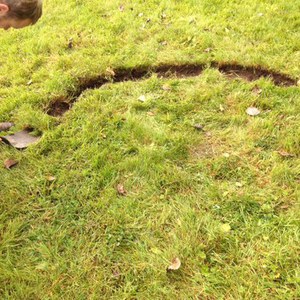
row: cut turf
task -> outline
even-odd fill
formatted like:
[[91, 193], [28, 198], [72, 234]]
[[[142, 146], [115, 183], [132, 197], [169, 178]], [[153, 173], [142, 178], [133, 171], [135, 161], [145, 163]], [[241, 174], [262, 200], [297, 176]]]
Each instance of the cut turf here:
[[[0, 294], [2, 299], [175, 299], [297, 299], [300, 293], [299, 232], [300, 128], [299, 124], [300, 92], [297, 86], [276, 86], [270, 78], [256, 78], [252, 83], [238, 78], [229, 78], [218, 69], [209, 67], [212, 61], [248, 66], [258, 66], [284, 74], [296, 81], [299, 77], [298, 3], [290, 1], [246, 1], [242, 4], [229, 1], [184, 1], [176, 2], [159, 1], [123, 1], [124, 11], [120, 11], [120, 2], [91, 1], [79, 4], [76, 0], [63, 3], [56, 1], [46, 2], [44, 18], [36, 27], [2, 34], [0, 47], [8, 55], [1, 57], [0, 84], [0, 122], [14, 121], [13, 133], [29, 126], [44, 135], [39, 143], [21, 152], [0, 143], [0, 162], [14, 158], [20, 163], [11, 170], [0, 169]], [[113, 82], [89, 86], [80, 79], [98, 78], [110, 70], [137, 69], [141, 66], [180, 65], [204, 65], [200, 76], [185, 78], [161, 78], [161, 74], [150, 73], [139, 81]], [[72, 102], [71, 110], [65, 104], [57, 109], [61, 118], [47, 115], [50, 106], [68, 99]], [[177, 271], [167, 272], [167, 268], [177, 256], [182, 265]], [[256, 117], [247, 116], [246, 108], [256, 106], [262, 112]], [[72, 36], [73, 48], [69, 50], [68, 43]], [[120, 195], [120, 186], [127, 192]], [[143, 94], [145, 102], [138, 101]]]

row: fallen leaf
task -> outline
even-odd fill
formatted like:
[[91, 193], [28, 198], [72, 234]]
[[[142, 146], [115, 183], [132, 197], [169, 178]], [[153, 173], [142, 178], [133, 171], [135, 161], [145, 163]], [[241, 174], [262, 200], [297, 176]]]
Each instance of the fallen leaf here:
[[278, 208], [283, 209], [287, 209], [291, 206], [287, 204], [286, 205], [282, 205]]
[[143, 13], [139, 13], [138, 16], [139, 17], [143, 17], [144, 14]]
[[260, 110], [259, 110], [255, 107], [249, 107], [248, 109], [247, 107], [246, 113], [251, 116], [256, 116], [260, 114]]
[[222, 113], [223, 111], [224, 113], [225, 109], [222, 104], [220, 104], [219, 109]]
[[17, 149], [24, 149], [31, 145], [32, 144], [36, 143], [40, 138], [41, 137], [37, 137], [30, 135], [30, 132], [32, 131], [27, 130], [23, 130], [12, 135], [9, 135], [1, 137], [3, 141], [4, 141]]
[[161, 19], [166, 19], [167, 17], [168, 16], [164, 13], [161, 14]]
[[119, 8], [120, 11], [123, 12], [124, 12], [125, 6], [124, 5], [120, 5]]
[[6, 169], [10, 169], [18, 164], [18, 161], [17, 161], [13, 159], [8, 159], [4, 161], [4, 166]]
[[171, 87], [167, 84], [166, 84], [162, 86], [162, 89], [166, 91], [170, 91], [171, 89]]
[[47, 176], [46, 179], [50, 182], [52, 182], [56, 180], [56, 177], [52, 176]]
[[12, 127], [14, 126], [14, 123], [8, 122], [3, 122], [1, 123], [0, 124], [0, 132], [3, 131], [7, 131]]
[[223, 224], [220, 226], [220, 228], [221, 232], [226, 233], [230, 232], [231, 228], [231, 226], [227, 223]]
[[163, 41], [160, 43], [162, 46], [166, 46], [168, 44], [167, 41]]
[[279, 151], [277, 151], [281, 156], [286, 157], [293, 157], [296, 155], [287, 152], [283, 150]]
[[146, 96], [144, 95], [142, 95], [137, 99], [141, 102], [145, 102], [146, 100]]
[[114, 77], [116, 75], [113, 69], [109, 67], [106, 69], [106, 75]]
[[209, 53], [213, 51], [213, 49], [211, 48], [206, 48], [204, 51], [204, 52]]
[[27, 83], [28, 86], [32, 84], [34, 82], [31, 80], [30, 79]]
[[200, 124], [196, 124], [195, 123], [194, 128], [200, 131], [204, 131], [204, 126], [203, 126]]
[[123, 185], [122, 184], [118, 184], [117, 187], [118, 194], [122, 196], [125, 196], [127, 193]]
[[260, 95], [262, 93], [262, 89], [257, 86], [255, 86], [252, 90], [252, 92], [256, 95]]
[[236, 187], [240, 187], [239, 188], [243, 187], [243, 184], [241, 182], [237, 182], [235, 183]]
[[167, 271], [171, 271], [178, 270], [181, 266], [181, 262], [179, 258], [177, 257], [173, 259], [170, 266], [167, 269]]
[[121, 274], [119, 270], [119, 268], [118, 270], [117, 268], [113, 270], [113, 276], [117, 278], [121, 276]]
[[68, 49], [72, 49], [74, 45], [73, 44], [73, 38], [70, 38], [68, 42]]
[[150, 111], [151, 112], [147, 112], [147, 115], [150, 116], [155, 116], [155, 113]]

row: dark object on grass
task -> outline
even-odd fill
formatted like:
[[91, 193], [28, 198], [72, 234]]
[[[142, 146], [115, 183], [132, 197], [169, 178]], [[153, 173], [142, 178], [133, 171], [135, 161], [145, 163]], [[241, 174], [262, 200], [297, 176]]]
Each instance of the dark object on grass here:
[[24, 149], [31, 145], [32, 144], [36, 143], [40, 138], [41, 137], [36, 137], [31, 135], [30, 132], [32, 131], [28, 130], [23, 130], [14, 134], [1, 137], [1, 139], [5, 142], [9, 144], [17, 149]]
[[195, 124], [194, 127], [196, 129], [199, 131], [204, 131], [204, 126], [203, 126], [200, 124]]
[[12, 127], [14, 126], [14, 123], [8, 122], [3, 122], [1, 123], [0, 124], [0, 132], [3, 131], [7, 131]]
[[17, 161], [13, 159], [8, 159], [4, 161], [4, 167], [9, 170], [10, 169], [18, 164], [18, 161]]

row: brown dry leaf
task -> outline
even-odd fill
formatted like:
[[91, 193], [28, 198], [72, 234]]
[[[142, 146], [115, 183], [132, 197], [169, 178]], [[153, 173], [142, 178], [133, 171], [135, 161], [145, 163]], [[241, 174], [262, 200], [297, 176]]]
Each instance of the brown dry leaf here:
[[286, 157], [293, 157], [296, 155], [287, 152], [283, 150], [279, 151], [277, 151], [281, 156]]
[[14, 126], [14, 123], [8, 122], [3, 122], [1, 123], [0, 124], [0, 132], [3, 131], [7, 131], [12, 127]]
[[123, 185], [122, 184], [118, 184], [117, 187], [118, 194], [122, 196], [125, 196], [127, 193]]
[[123, 4], [119, 6], [119, 10], [122, 12], [124, 12], [125, 8], [125, 6]]
[[181, 266], [181, 262], [179, 258], [177, 257], [173, 259], [170, 266], [167, 269], [167, 271], [173, 271], [178, 270]]
[[113, 69], [109, 67], [106, 69], [106, 75], [113, 77], [116, 75]]
[[151, 112], [147, 112], [147, 115], [150, 116], [155, 116], [155, 113], [150, 111]]
[[285, 209], [291, 208], [290, 207], [290, 205], [286, 204], [285, 205], [281, 205], [279, 208], [284, 210]]
[[256, 116], [260, 114], [260, 110], [255, 107], [249, 107], [248, 109], [247, 107], [246, 113], [251, 116]]
[[18, 161], [17, 161], [13, 159], [8, 159], [4, 161], [4, 166], [6, 169], [10, 169], [18, 164]]

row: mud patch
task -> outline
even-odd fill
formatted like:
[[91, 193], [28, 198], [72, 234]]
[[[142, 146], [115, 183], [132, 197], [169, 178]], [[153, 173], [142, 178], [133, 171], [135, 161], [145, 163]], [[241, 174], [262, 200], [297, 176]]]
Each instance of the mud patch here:
[[76, 102], [77, 100], [85, 90], [92, 89], [96, 89], [108, 83], [114, 83], [130, 81], [136, 81], [148, 78], [155, 72], [160, 78], [169, 78], [173, 77], [178, 78], [186, 78], [199, 76], [206, 69], [210, 67], [218, 70], [229, 78], [234, 79], [241, 78], [248, 81], [255, 81], [262, 77], [270, 79], [278, 86], [287, 87], [297, 85], [297, 80], [296, 80], [285, 74], [274, 71], [258, 66], [245, 66], [234, 63], [211, 62], [210, 64], [187, 64], [177, 65], [165, 64], [157, 66], [149, 66], [145, 65], [134, 68], [120, 68], [113, 71], [114, 75], [113, 76], [101, 75], [91, 78], [82, 78], [78, 80], [78, 87], [73, 93], [69, 93], [68, 97], [57, 99], [51, 103], [47, 110], [48, 114], [55, 117], [61, 116], [71, 108], [72, 103]]

